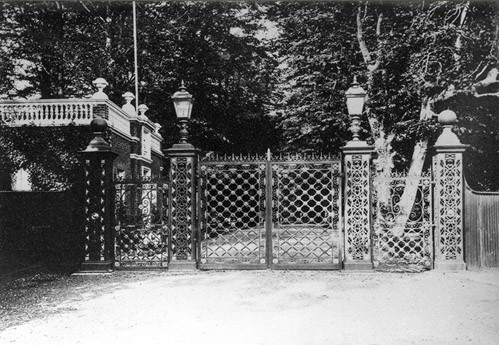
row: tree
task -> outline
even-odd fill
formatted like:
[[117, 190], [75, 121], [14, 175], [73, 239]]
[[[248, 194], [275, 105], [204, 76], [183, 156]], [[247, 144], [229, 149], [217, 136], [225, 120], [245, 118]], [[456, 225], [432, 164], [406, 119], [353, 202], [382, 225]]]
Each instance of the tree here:
[[274, 130], [272, 119], [266, 114], [274, 82], [273, 77], [274, 59], [255, 35], [259, 29], [258, 18], [261, 14], [257, 4], [232, 3], [165, 2], [139, 5], [139, 36], [144, 43], [139, 47], [140, 73], [143, 84], [141, 95], [156, 111], [153, 116], [165, 126], [166, 146], [176, 143], [178, 131], [175, 127], [175, 115], [168, 96], [175, 92], [183, 79], [195, 98], [190, 133], [193, 144], [207, 151], [236, 152], [264, 152], [267, 148], [276, 146], [278, 133]]
[[[272, 16], [282, 32], [278, 39], [281, 62], [286, 76], [283, 80], [280, 108], [276, 110], [291, 146], [295, 143], [308, 142], [309, 148], [317, 150], [332, 146], [327, 139], [316, 140], [318, 131], [345, 132], [346, 123], [343, 93], [354, 74], [358, 75], [368, 93], [365, 112], [367, 116], [365, 137], [374, 144], [377, 155], [375, 166], [379, 174], [389, 175], [393, 170], [407, 170], [410, 175], [420, 175], [426, 161], [426, 151], [439, 128], [432, 117], [444, 109], [450, 99], [470, 94], [477, 96], [477, 88], [488, 85], [485, 76], [498, 66], [496, 5], [491, 3], [442, 2], [385, 4], [381, 2], [335, 3], [279, 3], [270, 5]], [[402, 210], [393, 231], [397, 233], [403, 229], [417, 192], [417, 181], [407, 183], [399, 205]], [[382, 186], [378, 194], [380, 203], [386, 203], [389, 196], [388, 186]], [[321, 120], [314, 124], [315, 117]]]

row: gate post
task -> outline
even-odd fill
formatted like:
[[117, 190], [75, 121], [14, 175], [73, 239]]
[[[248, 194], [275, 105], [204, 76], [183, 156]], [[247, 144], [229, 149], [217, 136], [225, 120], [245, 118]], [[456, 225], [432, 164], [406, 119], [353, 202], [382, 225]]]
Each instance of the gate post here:
[[173, 147], [164, 151], [170, 160], [169, 178], [170, 182], [169, 195], [169, 205], [170, 251], [170, 256], [169, 270], [191, 270], [196, 269], [197, 265], [196, 234], [197, 228], [197, 206], [197, 181], [198, 149], [194, 148], [191, 144], [175, 144]]
[[371, 164], [370, 164], [373, 148], [362, 141], [349, 141], [345, 147], [342, 147], [343, 159], [345, 171], [345, 190], [344, 195], [345, 199], [344, 230], [345, 241], [344, 270], [372, 270], [371, 245], [371, 202], [370, 198], [371, 190]]
[[103, 136], [107, 129], [107, 121], [101, 118], [95, 118], [89, 125], [95, 136], [84, 151], [80, 151], [85, 160], [85, 257], [80, 270], [83, 271], [111, 271], [114, 267], [114, 231], [113, 227], [115, 207], [114, 201], [113, 168], [113, 160], [119, 155], [112, 151], [109, 143], [104, 140]]
[[435, 232], [434, 237], [435, 249], [435, 256], [434, 265], [435, 269], [450, 270], [465, 270], [463, 247], [463, 169], [463, 153], [468, 145], [463, 145], [452, 131], [452, 127], [456, 120], [456, 114], [450, 110], [445, 110], [439, 114], [438, 120], [445, 128], [434, 145], [433, 168], [433, 174], [435, 181], [434, 199], [435, 215]]
[[170, 261], [169, 270], [193, 270], [197, 268], [197, 189], [197, 171], [199, 150], [187, 142], [188, 132], [186, 127], [191, 115], [193, 98], [187, 91], [183, 81], [181, 87], [172, 97], [177, 117], [180, 123], [180, 142], [164, 152], [170, 158], [169, 178], [170, 182], [169, 197], [169, 216], [170, 242], [169, 255]]
[[345, 270], [369, 270], [373, 269], [371, 250], [371, 202], [370, 198], [371, 188], [371, 168], [370, 164], [373, 148], [359, 138], [360, 124], [366, 93], [354, 77], [352, 85], [345, 93], [348, 112], [351, 119], [350, 131], [352, 132], [352, 138], [342, 150], [345, 170], [345, 188], [344, 243], [345, 247], [344, 266]]

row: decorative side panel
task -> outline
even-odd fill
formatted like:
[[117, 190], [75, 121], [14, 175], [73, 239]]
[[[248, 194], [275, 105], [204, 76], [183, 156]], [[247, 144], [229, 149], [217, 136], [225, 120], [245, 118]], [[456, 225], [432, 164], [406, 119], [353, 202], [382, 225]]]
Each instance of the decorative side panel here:
[[345, 254], [347, 261], [371, 261], [370, 237], [370, 155], [366, 154], [345, 154], [345, 177], [346, 181], [345, 186]]
[[382, 270], [397, 271], [419, 271], [431, 268], [433, 259], [432, 232], [432, 198], [430, 173], [410, 177], [405, 174], [392, 174], [388, 176], [374, 176], [373, 181], [373, 231], [373, 255], [374, 267]]
[[116, 186], [116, 238], [115, 259], [117, 267], [166, 267], [168, 262], [168, 228], [167, 224], [168, 190], [168, 185], [162, 182], [144, 181], [117, 181]]
[[192, 259], [193, 249], [192, 242], [193, 220], [193, 205], [194, 189], [193, 191], [194, 168], [193, 157], [180, 157], [171, 157], [170, 179], [171, 187], [171, 244], [172, 260], [188, 260]]
[[436, 248], [436, 260], [452, 260], [463, 261], [463, 194], [462, 161], [462, 153], [438, 153], [434, 158], [434, 172], [436, 181], [435, 194], [435, 198], [436, 210], [435, 214], [437, 227], [435, 236]]

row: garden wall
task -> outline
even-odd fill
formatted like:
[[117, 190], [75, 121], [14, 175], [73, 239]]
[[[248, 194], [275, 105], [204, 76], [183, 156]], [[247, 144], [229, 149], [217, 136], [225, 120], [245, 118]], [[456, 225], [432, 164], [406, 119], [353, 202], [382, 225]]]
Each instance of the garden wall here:
[[83, 203], [78, 199], [78, 193], [74, 191], [67, 191], [63, 192], [0, 192], [0, 250], [16, 254], [20, 258], [27, 259], [35, 263], [44, 264], [55, 267], [66, 268], [76, 268], [79, 262], [83, 261], [83, 220], [84, 211], [80, 208]]

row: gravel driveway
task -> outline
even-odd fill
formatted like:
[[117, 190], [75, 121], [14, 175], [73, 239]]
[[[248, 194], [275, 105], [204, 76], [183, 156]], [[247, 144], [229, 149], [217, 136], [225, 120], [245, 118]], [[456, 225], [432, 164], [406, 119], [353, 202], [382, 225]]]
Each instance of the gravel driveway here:
[[0, 294], [1, 299], [15, 303], [1, 309], [0, 344], [176, 344], [238, 344], [283, 344], [287, 345], [300, 344], [486, 344], [495, 345], [499, 343], [499, 271], [479, 272], [441, 272], [433, 271], [417, 274], [318, 272], [302, 271], [235, 271], [186, 273], [158, 272], [119, 272], [106, 276], [80, 276], [62, 277], [28, 288], [11, 286]]

